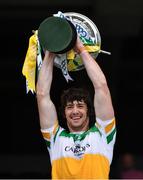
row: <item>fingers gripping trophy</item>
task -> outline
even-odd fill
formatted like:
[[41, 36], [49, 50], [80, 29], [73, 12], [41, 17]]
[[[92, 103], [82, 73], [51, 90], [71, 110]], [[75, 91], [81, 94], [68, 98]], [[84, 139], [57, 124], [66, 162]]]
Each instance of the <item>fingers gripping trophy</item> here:
[[59, 11], [58, 13], [52, 16], [47, 18], [41, 23], [39, 27], [29, 39], [29, 45], [24, 63], [22, 71], [23, 74], [26, 78], [26, 82], [27, 92], [32, 91], [30, 92], [35, 92], [35, 86], [36, 66], [38, 72], [42, 64], [42, 53], [47, 50], [56, 54], [54, 61], [54, 65], [59, 68], [60, 68], [67, 82], [72, 79], [69, 74], [70, 71], [78, 71], [84, 68], [84, 66], [79, 55], [75, 52], [73, 48], [76, 42], [77, 37], [78, 35], [84, 45], [86, 50], [95, 58], [97, 57], [99, 53], [111, 54], [109, 52], [101, 50], [101, 37], [98, 29], [94, 23], [87, 17], [79, 13], [69, 12], [63, 13]]

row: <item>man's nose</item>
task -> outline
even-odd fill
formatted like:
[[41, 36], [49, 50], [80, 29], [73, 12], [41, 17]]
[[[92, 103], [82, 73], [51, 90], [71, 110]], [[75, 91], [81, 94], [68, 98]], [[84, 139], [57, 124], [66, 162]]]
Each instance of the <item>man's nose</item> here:
[[73, 113], [76, 114], [78, 113], [78, 109], [75, 105], [73, 108]]

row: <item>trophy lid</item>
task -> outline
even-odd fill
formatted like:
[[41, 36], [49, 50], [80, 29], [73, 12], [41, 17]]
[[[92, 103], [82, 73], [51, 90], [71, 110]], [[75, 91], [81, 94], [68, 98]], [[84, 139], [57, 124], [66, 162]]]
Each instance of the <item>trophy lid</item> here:
[[38, 32], [39, 41], [43, 49], [45, 49], [51, 52], [58, 53], [56, 54], [64, 53], [72, 49], [76, 41], [77, 35], [76, 30], [74, 26], [71, 22], [66, 19], [52, 16], [47, 18], [41, 23], [39, 27]]

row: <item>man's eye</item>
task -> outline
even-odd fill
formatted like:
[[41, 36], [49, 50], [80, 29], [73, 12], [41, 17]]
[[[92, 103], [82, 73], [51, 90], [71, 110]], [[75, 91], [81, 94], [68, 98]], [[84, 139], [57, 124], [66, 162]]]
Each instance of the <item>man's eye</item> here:
[[85, 106], [83, 105], [78, 105], [79, 108], [83, 108]]
[[65, 108], [70, 109], [72, 108], [72, 106], [68, 106]]

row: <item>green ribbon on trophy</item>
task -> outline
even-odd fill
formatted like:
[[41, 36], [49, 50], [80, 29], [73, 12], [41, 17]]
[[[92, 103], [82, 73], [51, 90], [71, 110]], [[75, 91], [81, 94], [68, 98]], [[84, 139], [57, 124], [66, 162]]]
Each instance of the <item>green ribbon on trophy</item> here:
[[59, 68], [60, 68], [67, 82], [72, 79], [69, 74], [69, 71], [76, 71], [80, 70], [84, 68], [84, 66], [80, 57], [73, 49], [76, 41], [77, 35], [78, 34], [84, 45], [86, 50], [95, 58], [97, 57], [100, 52], [110, 54], [110, 52], [105, 51], [101, 50], [101, 39], [100, 34], [96, 26], [90, 19], [83, 15], [78, 13], [71, 12], [63, 13], [59, 11], [58, 13], [52, 16], [47, 18], [41, 23], [39, 27], [29, 39], [29, 44], [22, 71], [23, 75], [27, 78], [26, 79], [27, 94], [30, 90], [33, 94], [35, 92], [36, 68], [38, 73], [42, 64], [42, 51], [47, 50], [56, 54], [54, 61], [54, 65]]

